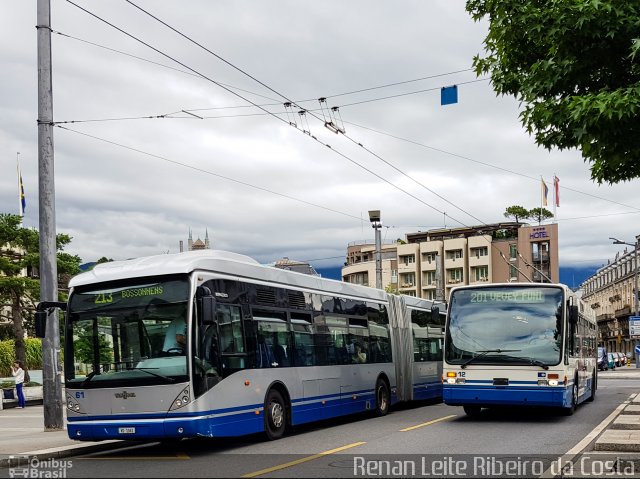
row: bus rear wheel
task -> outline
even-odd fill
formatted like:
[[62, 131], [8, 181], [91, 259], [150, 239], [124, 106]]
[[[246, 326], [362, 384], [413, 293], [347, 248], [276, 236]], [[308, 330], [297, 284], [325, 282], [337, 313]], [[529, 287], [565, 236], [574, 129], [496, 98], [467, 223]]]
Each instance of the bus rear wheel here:
[[377, 381], [375, 389], [376, 408], [375, 412], [377, 416], [384, 416], [388, 413], [390, 405], [390, 398], [389, 389], [386, 382], [380, 377]]
[[268, 392], [265, 402], [265, 432], [268, 439], [273, 440], [280, 439], [284, 434], [287, 423], [287, 411], [285, 403], [281, 394], [277, 390], [273, 389]]
[[481, 411], [481, 407], [477, 405], [464, 405], [463, 407], [465, 414], [469, 416], [470, 417], [476, 417], [480, 415]]

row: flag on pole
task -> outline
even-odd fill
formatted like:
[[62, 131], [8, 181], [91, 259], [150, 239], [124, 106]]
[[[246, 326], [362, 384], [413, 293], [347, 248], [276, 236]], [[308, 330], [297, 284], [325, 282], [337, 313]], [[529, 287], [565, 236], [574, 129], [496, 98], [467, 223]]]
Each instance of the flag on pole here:
[[18, 161], [17, 169], [18, 173], [19, 189], [19, 200], [20, 216], [23, 217], [26, 209], [26, 201], [23, 182], [20, 169], [19, 163]]
[[541, 188], [542, 200], [542, 204], [543, 206], [547, 206], [548, 202], [547, 203], [548, 192], [548, 188], [546, 184], [542, 178], [541, 179]]
[[561, 206], [559, 204], [559, 178], [556, 177], [558, 176], [554, 176], [554, 182], [555, 202], [555, 206], [557, 207]]

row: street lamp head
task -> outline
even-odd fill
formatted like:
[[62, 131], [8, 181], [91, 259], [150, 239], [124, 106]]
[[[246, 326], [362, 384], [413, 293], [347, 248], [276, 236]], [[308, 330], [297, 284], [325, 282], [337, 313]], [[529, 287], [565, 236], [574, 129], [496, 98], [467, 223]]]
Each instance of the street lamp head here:
[[381, 218], [380, 210], [371, 210], [368, 212], [369, 216], [370, 222], [374, 223], [376, 222], [380, 222]]
[[635, 246], [635, 244], [628, 243], [620, 240], [616, 238], [610, 237], [608, 238], [614, 242], [611, 244], [622, 244], [631, 246]]

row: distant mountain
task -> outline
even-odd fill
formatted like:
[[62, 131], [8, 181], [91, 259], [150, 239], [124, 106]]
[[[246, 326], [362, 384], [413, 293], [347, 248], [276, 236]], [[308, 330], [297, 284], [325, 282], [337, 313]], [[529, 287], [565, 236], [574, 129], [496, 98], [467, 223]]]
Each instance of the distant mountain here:
[[560, 267], [559, 275], [560, 277], [560, 282], [574, 289], [579, 287], [586, 279], [595, 274], [599, 266], [595, 266], [591, 267]]
[[315, 270], [320, 274], [322, 278], [340, 280], [342, 279], [341, 274], [342, 267], [339, 266], [335, 267], [320, 268], [316, 267]]

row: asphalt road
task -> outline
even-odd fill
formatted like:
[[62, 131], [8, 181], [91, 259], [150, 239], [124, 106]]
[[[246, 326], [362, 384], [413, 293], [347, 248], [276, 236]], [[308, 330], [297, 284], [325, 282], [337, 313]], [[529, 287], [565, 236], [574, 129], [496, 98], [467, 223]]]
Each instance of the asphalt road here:
[[[601, 378], [595, 402], [582, 404], [573, 416], [566, 417], [557, 412], [544, 409], [504, 409], [484, 410], [479, 418], [467, 418], [461, 408], [436, 403], [397, 407], [384, 418], [358, 417], [324, 422], [297, 428], [279, 441], [267, 441], [258, 436], [235, 439], [192, 440], [171, 444], [153, 444], [88, 456], [68, 458], [64, 464], [64, 474], [69, 477], [337, 477], [405, 475], [417, 477], [454, 475], [462, 472], [468, 478], [472, 466], [476, 474], [494, 476], [501, 462], [518, 459], [520, 466], [529, 460], [529, 476], [536, 475], [542, 461], [546, 465], [575, 446], [629, 396], [640, 391], [640, 379]], [[462, 464], [466, 460], [466, 470], [454, 470]]]

